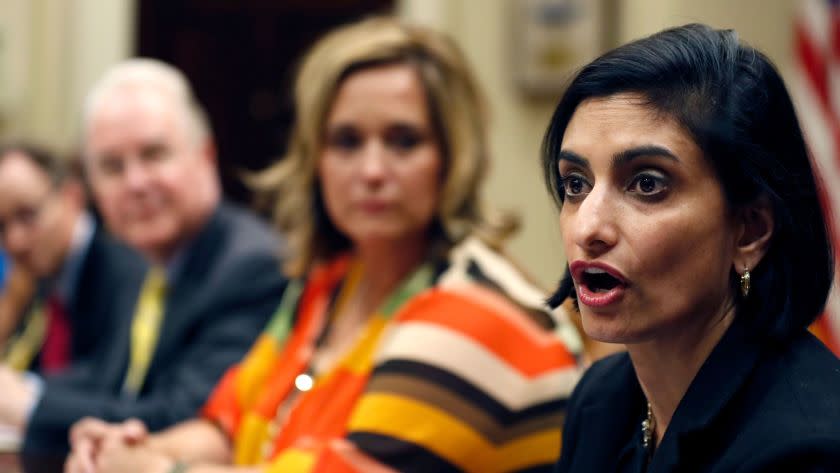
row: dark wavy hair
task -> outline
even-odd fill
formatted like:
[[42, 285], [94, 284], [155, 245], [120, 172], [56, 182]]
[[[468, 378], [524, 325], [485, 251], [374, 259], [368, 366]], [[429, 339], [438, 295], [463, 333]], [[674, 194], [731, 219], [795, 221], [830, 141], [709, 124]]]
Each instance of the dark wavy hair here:
[[[691, 24], [660, 32], [609, 51], [581, 69], [567, 88], [551, 120], [543, 141], [542, 165], [546, 184], [558, 207], [564, 205], [557, 164], [562, 139], [574, 111], [584, 100], [624, 93], [639, 93], [651, 109], [674, 118], [693, 138], [715, 170], [730, 208], [734, 209], [754, 203], [758, 198], [767, 198], [774, 212], [774, 228], [767, 254], [752, 272], [752, 290], [747, 298], [736, 296], [736, 316], [750, 319], [756, 331], [773, 340], [784, 340], [806, 328], [822, 311], [833, 279], [834, 258], [820, 202], [818, 186], [792, 102], [778, 71], [765, 55], [740, 41], [733, 30], [717, 30], [701, 24]], [[567, 277], [549, 302], [556, 305], [575, 292]], [[738, 276], [734, 269], [731, 274], [733, 292], [737, 294]]]

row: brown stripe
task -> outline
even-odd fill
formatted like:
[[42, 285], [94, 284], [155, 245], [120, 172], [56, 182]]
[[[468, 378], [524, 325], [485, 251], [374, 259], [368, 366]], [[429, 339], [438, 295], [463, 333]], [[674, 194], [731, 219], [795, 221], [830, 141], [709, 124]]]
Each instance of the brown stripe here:
[[560, 430], [564, 420], [564, 412], [559, 410], [543, 416], [532, 418], [510, 425], [499, 424], [492, 416], [463, 397], [439, 385], [413, 376], [390, 373], [373, 376], [365, 391], [395, 395], [417, 400], [434, 406], [472, 427], [489, 441], [496, 445], [501, 445], [515, 439], [545, 430]]

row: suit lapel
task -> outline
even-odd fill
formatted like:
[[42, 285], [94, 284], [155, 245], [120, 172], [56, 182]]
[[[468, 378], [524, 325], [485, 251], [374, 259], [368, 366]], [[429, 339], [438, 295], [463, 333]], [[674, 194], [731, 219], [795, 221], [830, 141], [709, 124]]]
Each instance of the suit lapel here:
[[579, 437], [580, 441], [576, 448], [576, 463], [587, 466], [588, 471], [616, 471], [620, 458], [630, 439], [635, 438], [636, 430], [640, 425], [632, 413], [639, 412], [645, 401], [630, 361], [627, 357], [616, 371], [614, 378], [614, 389], [606, 395], [593, 400], [590, 404], [582, 407], [581, 424]]
[[149, 366], [146, 382], [153, 382], [154, 374], [159, 371], [162, 363], [172, 363], [164, 355], [173, 351], [169, 346], [184, 343], [184, 333], [190, 329], [190, 324], [195, 322], [194, 314], [203, 312], [201, 305], [204, 298], [196, 297], [203, 288], [207, 276], [212, 273], [211, 263], [218, 259], [216, 255], [225, 242], [225, 211], [224, 204], [220, 204], [200, 233], [184, 250], [183, 259], [172, 276], [173, 280], [169, 282], [165, 302], [163, 319], [160, 327], [159, 336]]
[[649, 472], [671, 472], [690, 463], [691, 449], [702, 452], [702, 447], [697, 447], [698, 443], [702, 444], [704, 433], [746, 382], [758, 363], [762, 351], [760, 341], [753, 336], [748, 324], [736, 317], [735, 321], [709, 356], [695, 377], [677, 408], [663, 440], [654, 457]]

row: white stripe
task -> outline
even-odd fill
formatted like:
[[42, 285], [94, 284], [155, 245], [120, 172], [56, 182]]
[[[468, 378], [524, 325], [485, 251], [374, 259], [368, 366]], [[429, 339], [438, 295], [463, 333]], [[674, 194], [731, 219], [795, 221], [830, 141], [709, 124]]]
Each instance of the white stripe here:
[[829, 18], [831, 13], [830, 8], [825, 0], [805, 0], [799, 2], [798, 17], [802, 25], [802, 29], [809, 35], [814, 43], [822, 52], [821, 56], [825, 56], [829, 48], [831, 35]]
[[828, 89], [830, 106], [836, 117], [840, 118], [840, 63], [836, 62], [840, 59], [832, 56], [828, 58], [829, 64], [827, 65], [828, 71]]
[[539, 403], [569, 397], [581, 374], [575, 367], [553, 370], [535, 378], [529, 378], [477, 342], [450, 329], [426, 322], [408, 322], [398, 325], [388, 336], [376, 358], [377, 364], [392, 358], [419, 362], [440, 368], [462, 379], [488, 394], [510, 410], [517, 411]]
[[[511, 298], [528, 307], [546, 309], [545, 302], [545, 294], [527, 281], [512, 264], [500, 255], [492, 251], [474, 238], [470, 238], [451, 250], [451, 256], [452, 266], [440, 277], [440, 285], [443, 286], [464, 280], [469, 262], [473, 261], [497, 284], [504, 289]], [[508, 275], [511, 277], [494, 278], [494, 275]]]

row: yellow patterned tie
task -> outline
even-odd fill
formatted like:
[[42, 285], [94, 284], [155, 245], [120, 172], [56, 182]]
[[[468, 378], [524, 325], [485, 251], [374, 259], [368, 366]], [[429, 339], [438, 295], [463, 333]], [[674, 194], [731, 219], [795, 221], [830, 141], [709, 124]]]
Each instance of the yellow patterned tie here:
[[123, 391], [135, 395], [139, 393], [142, 387], [157, 343], [163, 315], [166, 288], [165, 273], [163, 269], [158, 267], [152, 267], [147, 274], [139, 298], [132, 323], [131, 330], [130, 361], [124, 382]]

